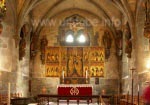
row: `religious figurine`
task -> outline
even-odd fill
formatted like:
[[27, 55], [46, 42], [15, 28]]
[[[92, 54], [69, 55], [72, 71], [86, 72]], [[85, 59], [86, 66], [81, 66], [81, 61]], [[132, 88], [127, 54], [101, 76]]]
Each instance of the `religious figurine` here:
[[110, 50], [112, 42], [112, 40], [109, 32], [107, 31], [105, 31], [103, 37], [102, 36], [103, 43], [105, 50], [105, 58], [108, 59], [110, 55]]
[[30, 58], [32, 59], [36, 56], [38, 48], [38, 43], [37, 45], [38, 40], [38, 36], [37, 35], [33, 35], [31, 39], [30, 50]]
[[128, 24], [127, 23], [125, 30], [125, 37], [126, 43], [125, 52], [127, 53], [127, 57], [130, 58], [131, 58], [132, 47], [131, 34], [130, 28]]
[[81, 73], [82, 69], [82, 58], [79, 56], [77, 56], [73, 55], [75, 56], [70, 56], [68, 60], [68, 67], [69, 71], [68, 69], [69, 73], [69, 76], [82, 76], [82, 71]]
[[116, 35], [116, 39], [115, 40], [116, 44], [117, 56], [120, 57], [122, 56], [122, 52], [123, 42], [123, 38], [122, 31], [120, 30], [118, 30]]
[[104, 72], [102, 68], [100, 68], [99, 75], [100, 77], [104, 77]]
[[25, 37], [25, 36], [22, 30], [21, 31], [20, 35], [21, 39], [19, 45], [19, 60], [23, 60], [22, 59], [25, 55], [26, 42]]
[[48, 40], [47, 40], [45, 35], [44, 35], [41, 40], [41, 48], [40, 46], [41, 54], [41, 58], [42, 64], [45, 64], [45, 53], [46, 47], [48, 44]]
[[144, 35], [145, 37], [150, 39], [150, 0], [147, 0], [145, 3], [145, 16], [146, 14], [145, 20], [144, 33]]

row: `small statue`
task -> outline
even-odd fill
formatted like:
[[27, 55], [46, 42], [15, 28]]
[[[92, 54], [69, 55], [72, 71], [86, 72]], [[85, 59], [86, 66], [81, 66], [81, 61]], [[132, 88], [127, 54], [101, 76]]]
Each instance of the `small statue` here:
[[36, 35], [35, 34], [32, 38], [30, 46], [30, 58], [32, 59], [36, 56], [38, 47], [37, 43], [38, 41], [38, 36]]
[[131, 34], [130, 29], [128, 23], [125, 30], [125, 37], [126, 43], [125, 52], [127, 53], [127, 57], [130, 58], [131, 58], [132, 47]]
[[110, 55], [110, 50], [112, 42], [112, 40], [109, 32], [107, 31], [105, 31], [103, 36], [102, 39], [105, 50], [105, 58], [108, 59]]
[[115, 39], [116, 43], [117, 56], [121, 57], [122, 56], [122, 52], [123, 42], [123, 35], [121, 30], [119, 30], [117, 31], [116, 40]]
[[23, 60], [22, 59], [25, 55], [26, 42], [24, 33], [23, 32], [22, 30], [20, 34], [22, 35], [20, 35], [21, 39], [19, 45], [19, 60]]
[[45, 64], [45, 53], [46, 47], [48, 44], [48, 40], [47, 40], [45, 35], [44, 35], [41, 40], [41, 48], [40, 46], [41, 54], [41, 58], [42, 64]]

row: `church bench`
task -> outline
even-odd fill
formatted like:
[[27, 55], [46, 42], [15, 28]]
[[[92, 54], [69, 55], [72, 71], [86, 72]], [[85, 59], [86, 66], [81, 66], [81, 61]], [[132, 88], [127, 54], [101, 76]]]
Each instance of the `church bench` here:
[[144, 102], [142, 97], [139, 97], [139, 100], [138, 97], [139, 96], [133, 96], [133, 103], [132, 100], [132, 96], [130, 95], [122, 95], [124, 96], [120, 98], [120, 105], [138, 105], [138, 101], [139, 103], [139, 105], [144, 105]]
[[6, 94], [0, 94], [0, 105], [7, 105], [8, 97], [8, 95]]
[[11, 98], [11, 105], [26, 105], [30, 104], [30, 98], [24, 97], [19, 97], [17, 98]]

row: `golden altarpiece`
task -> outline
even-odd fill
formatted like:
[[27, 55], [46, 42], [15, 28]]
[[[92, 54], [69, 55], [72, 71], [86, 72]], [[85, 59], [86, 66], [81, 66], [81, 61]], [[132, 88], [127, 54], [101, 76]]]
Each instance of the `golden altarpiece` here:
[[61, 77], [62, 79], [66, 78], [70, 79], [68, 81], [69, 84], [71, 80], [71, 78], [80, 78], [97, 77], [104, 77], [104, 49], [101, 47], [47, 47], [46, 50], [45, 63], [46, 77]]

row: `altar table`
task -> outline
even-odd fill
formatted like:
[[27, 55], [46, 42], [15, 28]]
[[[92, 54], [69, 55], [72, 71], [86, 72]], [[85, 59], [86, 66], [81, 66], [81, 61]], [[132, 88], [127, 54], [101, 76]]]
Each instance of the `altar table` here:
[[81, 96], [82, 95], [87, 96], [91, 96], [92, 94], [92, 85], [88, 84], [83, 84], [77, 85], [71, 84], [73, 85], [67, 85], [63, 84], [65, 85], [58, 85], [57, 89], [58, 87], [58, 95], [67, 96], [71, 95], [72, 97], [72, 95], [75, 96]]

